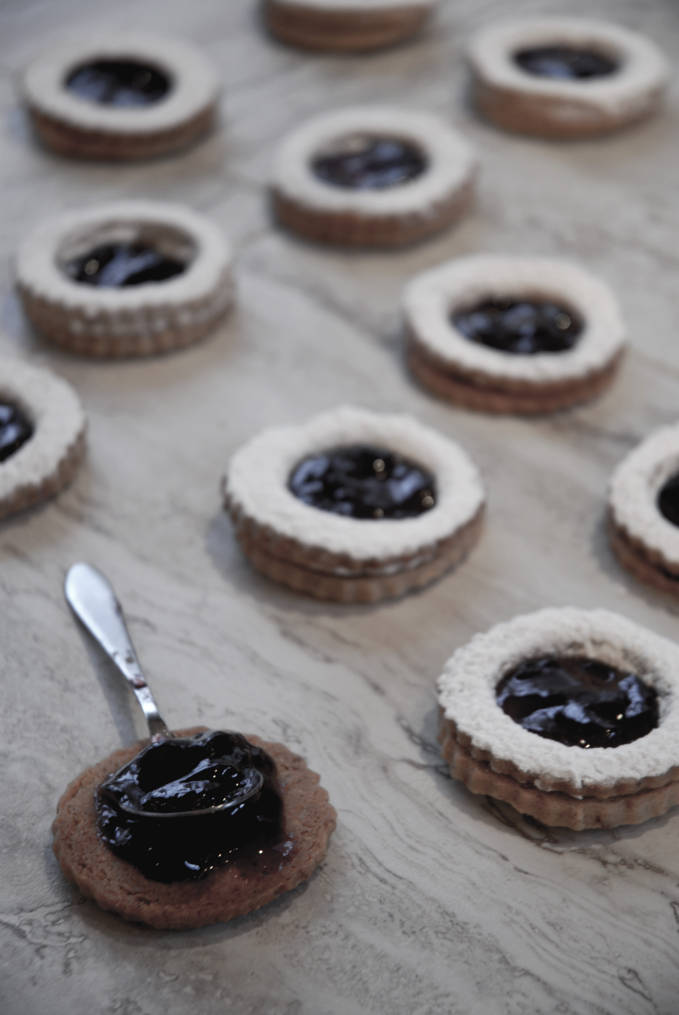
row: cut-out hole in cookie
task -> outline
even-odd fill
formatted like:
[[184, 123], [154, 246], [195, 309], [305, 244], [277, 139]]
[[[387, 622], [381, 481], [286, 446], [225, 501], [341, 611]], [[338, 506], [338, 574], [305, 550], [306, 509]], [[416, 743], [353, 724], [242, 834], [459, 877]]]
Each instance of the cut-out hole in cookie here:
[[117, 288], [166, 281], [184, 273], [196, 255], [196, 244], [189, 235], [169, 226], [142, 224], [136, 227], [128, 223], [113, 224], [97, 229], [96, 235], [91, 231], [70, 237], [63, 244], [58, 255], [58, 262], [62, 271], [73, 281], [98, 288]]
[[95, 59], [81, 63], [68, 72], [64, 82], [64, 87], [79, 98], [99, 105], [123, 108], [145, 107], [163, 101], [173, 88], [172, 75], [160, 67], [121, 56]]
[[34, 426], [29, 416], [19, 405], [0, 394], [0, 463], [4, 462], [18, 451], [34, 435]]
[[518, 355], [533, 355], [539, 353], [557, 353], [569, 350], [576, 344], [583, 329], [583, 323], [576, 311], [552, 300], [519, 298], [487, 298], [473, 305], [456, 309], [451, 314], [451, 321], [456, 329], [468, 340], [502, 352]]
[[313, 454], [303, 459], [294, 469], [289, 480], [289, 488], [298, 499], [318, 509], [353, 518], [368, 519], [400, 519], [417, 517], [432, 508], [436, 502], [435, 481], [433, 475], [421, 466], [390, 451], [370, 445], [351, 445]]
[[342, 138], [326, 146], [313, 157], [311, 164], [314, 174], [323, 181], [337, 187], [355, 190], [381, 190], [403, 185], [421, 176], [427, 168], [428, 160], [422, 149], [411, 142], [400, 138], [357, 133]]
[[657, 507], [663, 517], [673, 525], [679, 527], [679, 473], [674, 473], [663, 485], [659, 491], [657, 497]]
[[552, 44], [526, 47], [520, 49], [512, 55], [517, 66], [527, 73], [534, 76], [561, 80], [581, 81], [604, 77], [617, 73], [620, 68], [620, 60], [611, 53], [567, 45]]
[[658, 697], [655, 688], [648, 686], [634, 673], [621, 670], [605, 662], [593, 658], [548, 655], [526, 660], [517, 665], [501, 679], [495, 690], [497, 703], [510, 718], [528, 731], [563, 744], [587, 749], [596, 747], [611, 748], [634, 741], [648, 734], [658, 723]]

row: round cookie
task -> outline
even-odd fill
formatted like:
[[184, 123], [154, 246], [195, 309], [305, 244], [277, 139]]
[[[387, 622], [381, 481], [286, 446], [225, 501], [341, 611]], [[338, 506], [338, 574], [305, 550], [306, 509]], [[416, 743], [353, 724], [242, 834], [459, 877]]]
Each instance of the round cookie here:
[[415, 34], [422, 26], [435, 6], [436, 0], [264, 0], [264, 16], [267, 27], [276, 38], [288, 44], [311, 50], [344, 52], [373, 50], [394, 44]]
[[[248, 736], [249, 742], [266, 750], [276, 763], [284, 804], [284, 833], [279, 865], [274, 869], [268, 861], [259, 867], [255, 860], [246, 864], [232, 863], [218, 868], [200, 881], [162, 883], [148, 879], [132, 865], [114, 855], [102, 842], [97, 832], [94, 791], [106, 776], [131, 760], [148, 741], [119, 750], [87, 769], [69, 785], [59, 802], [53, 828], [55, 853], [65, 876], [103, 909], [112, 911], [128, 920], [142, 922], [159, 929], [187, 929], [230, 920], [259, 908], [308, 879], [325, 856], [329, 837], [335, 827], [336, 814], [329, 802], [327, 793], [319, 784], [319, 776], [307, 768], [305, 761], [281, 744], [266, 742], [255, 736]], [[200, 727], [178, 733], [186, 737], [205, 730]]]
[[[679, 801], [679, 651], [674, 644], [611, 612], [565, 608], [544, 610], [516, 618], [475, 637], [450, 658], [438, 683], [441, 714], [440, 741], [452, 775], [474, 791], [504, 800], [545, 824], [579, 829], [639, 823], [664, 813]], [[506, 682], [525, 672], [544, 675], [551, 665], [556, 667], [556, 684], [519, 690], [524, 705], [536, 702], [545, 706], [522, 723], [500, 700]], [[615, 730], [625, 731], [619, 746], [593, 746], [573, 738], [586, 735], [588, 723], [603, 740]], [[591, 668], [583, 684], [558, 668], [582, 666]], [[590, 672], [600, 666], [607, 674], [606, 681]], [[612, 688], [609, 670], [618, 672], [619, 683]]]
[[66, 40], [53, 44], [29, 65], [23, 76], [22, 93], [36, 134], [43, 145], [67, 157], [121, 161], [148, 158], [169, 153], [192, 144], [212, 128], [216, 119], [218, 88], [217, 78], [203, 53], [185, 41], [135, 32]]
[[312, 241], [356, 247], [396, 247], [418, 242], [451, 225], [462, 213], [471, 197], [477, 162], [470, 144], [443, 121], [427, 113], [377, 106], [351, 108], [313, 118], [287, 137], [278, 150], [273, 166], [272, 193], [274, 215], [284, 227]]
[[3, 356], [0, 360], [0, 519], [48, 499], [71, 482], [84, 454], [86, 421], [79, 399], [69, 384], [47, 371]]
[[96, 357], [144, 356], [180, 348], [200, 340], [226, 313], [234, 300], [230, 250], [221, 232], [208, 220], [184, 206], [148, 201], [121, 201], [85, 210], [60, 214], [42, 223], [23, 240], [17, 255], [17, 284], [25, 311], [33, 326], [50, 341], [75, 353]]
[[248, 442], [232, 457], [223, 486], [225, 502], [242, 549], [255, 568], [276, 581], [311, 597], [348, 603], [369, 602], [396, 597], [425, 585], [462, 561], [479, 537], [484, 509], [484, 491], [476, 468], [459, 446], [409, 416], [382, 415], [348, 406], [319, 415], [301, 425], [270, 428]]
[[474, 255], [445, 263], [414, 278], [405, 289], [403, 303], [407, 334], [407, 359], [410, 370], [422, 384], [437, 395], [467, 408], [490, 412], [531, 414], [554, 411], [593, 398], [611, 382], [624, 347], [624, 327], [617, 301], [605, 284], [574, 264], [559, 260], [491, 255]]
[[469, 45], [468, 58], [472, 73], [475, 104], [485, 117], [504, 129], [541, 136], [567, 139], [603, 134], [639, 120], [653, 113], [659, 105], [669, 76], [667, 61], [652, 42], [634, 31], [602, 21], [576, 18], [536, 18], [493, 24], [477, 33]]

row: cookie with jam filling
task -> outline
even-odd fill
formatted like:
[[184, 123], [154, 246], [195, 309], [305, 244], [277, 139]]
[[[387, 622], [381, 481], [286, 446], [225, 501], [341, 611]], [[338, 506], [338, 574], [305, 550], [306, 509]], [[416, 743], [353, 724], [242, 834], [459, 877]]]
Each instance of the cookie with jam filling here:
[[271, 187], [274, 214], [281, 225], [302, 237], [317, 242], [356, 247], [396, 247], [418, 242], [454, 224], [471, 200], [477, 160], [469, 143], [443, 121], [430, 114], [379, 106], [351, 108], [313, 118], [288, 136], [278, 150], [274, 164]]
[[403, 301], [407, 335], [407, 363], [418, 382], [439, 396], [467, 408], [490, 412], [531, 413], [552, 412], [597, 396], [613, 379], [624, 348], [624, 329], [617, 301], [606, 285], [576, 265], [550, 259], [476, 255], [452, 261], [419, 275], [407, 285]]
[[472, 73], [475, 102], [482, 115], [504, 129], [546, 137], [575, 138], [604, 134], [635, 122], [654, 113], [660, 104], [669, 75], [667, 62], [653, 42], [638, 33], [617, 25], [595, 20], [575, 18], [537, 18], [494, 24], [481, 30], [469, 45], [468, 58]]
[[679, 802], [679, 650], [676, 645], [607, 610], [546, 609], [517, 618], [476, 636], [450, 658], [438, 683], [442, 751], [453, 777], [462, 781], [473, 793], [492, 796], [545, 824], [580, 829], [637, 824], [661, 815]]
[[[65, 876], [98, 905], [127, 919], [163, 929], [187, 929], [229, 920], [256, 910], [309, 878], [323, 858], [337, 818], [316, 773], [285, 746], [248, 735], [206, 731], [203, 727], [176, 732], [177, 739], [154, 744], [145, 741], [117, 751], [83, 772], [68, 787], [59, 802], [53, 828], [55, 853]], [[131, 806], [154, 813], [195, 809], [224, 802], [235, 804], [228, 815], [174, 819], [130, 817], [124, 807]], [[262, 776], [261, 790], [245, 804], [237, 805], [242, 784], [255, 774]]]
[[218, 87], [215, 73], [201, 52], [185, 41], [136, 33], [113, 33], [101, 38], [80, 38], [54, 43], [28, 66], [23, 76], [22, 91], [36, 135], [43, 145], [67, 157], [118, 161], [152, 158], [192, 145], [213, 127], [216, 117]]
[[143, 356], [172, 350], [197, 342], [225, 316], [233, 301], [231, 254], [225, 238], [213, 224], [184, 206], [148, 201], [120, 201], [83, 211], [63, 213], [46, 221], [29, 233], [19, 248], [17, 260], [17, 284], [26, 315], [37, 330], [49, 340], [73, 352], [94, 357]]
[[484, 491], [476, 468], [458, 445], [407, 416], [381, 415], [349, 406], [319, 415], [302, 425], [271, 428], [251, 440], [232, 457], [223, 485], [225, 503], [243, 551], [257, 570], [294, 590], [316, 598], [346, 602], [370, 602], [395, 597], [429, 583], [460, 562], [478, 539], [484, 508]]
[[416, 34], [426, 22], [437, 0], [363, 0], [360, 4], [343, 0], [264, 0], [264, 18], [269, 31], [282, 42], [305, 49], [335, 52], [357, 52], [377, 49], [397, 43]]

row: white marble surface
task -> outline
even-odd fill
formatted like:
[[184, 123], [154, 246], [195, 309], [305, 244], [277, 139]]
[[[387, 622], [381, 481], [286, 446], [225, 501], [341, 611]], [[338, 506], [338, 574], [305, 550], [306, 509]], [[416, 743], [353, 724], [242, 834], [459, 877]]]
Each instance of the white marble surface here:
[[[639, 587], [621, 572], [606, 545], [601, 517], [607, 476], [620, 457], [655, 426], [677, 419], [679, 398], [677, 334], [677, 88], [656, 120], [600, 142], [551, 144], [501, 134], [476, 120], [464, 101], [463, 41], [472, 30], [508, 11], [502, 0], [445, 0], [431, 29], [413, 45], [363, 59], [304, 57], [264, 38], [249, 0], [120, 0], [113, 6], [82, 0], [6, 0], [0, 5], [2, 148], [0, 165], [1, 349], [53, 367], [77, 386], [91, 419], [89, 456], [74, 485], [55, 502], [0, 526], [3, 822], [0, 826], [0, 1008], [8, 1015], [110, 1015], [402, 1013], [604, 1013], [672, 1015], [678, 1009], [679, 813], [639, 828], [582, 835], [544, 832], [449, 782], [435, 744], [434, 681], [451, 650], [495, 621], [548, 604], [610, 607], [671, 637], [677, 633], [678, 604]], [[250, 918], [192, 933], [159, 933], [125, 924], [84, 901], [63, 881], [50, 849], [50, 825], [57, 797], [77, 771], [142, 731], [131, 697], [69, 617], [60, 591], [65, 568], [75, 559], [91, 560], [110, 575], [129, 610], [133, 635], [169, 722], [224, 724], [285, 740], [321, 772], [340, 817], [324, 866], [308, 885]], [[220, 507], [218, 480], [231, 451], [264, 424], [299, 419], [346, 400], [388, 410], [406, 409], [461, 441], [481, 465], [491, 500], [481, 544], [461, 570], [422, 593], [375, 609], [348, 609], [304, 601], [254, 575], [241, 557]], [[448, 257], [477, 250], [570, 256], [595, 270], [619, 292], [633, 345], [616, 385], [598, 403], [548, 419], [491, 418], [454, 410], [420, 392], [404, 373], [397, 301], [406, 278]], [[210, 339], [186, 353], [144, 362], [96, 363], [57, 353], [29, 333], [12, 290], [11, 254], [26, 227], [53, 210], [130, 195], [182, 200], [207, 213], [231, 235], [238, 255], [239, 312]], [[273, 147], [286, 130], [311, 113], [363, 100], [403, 102], [439, 112], [467, 132], [480, 148], [483, 170], [476, 207], [459, 229], [416, 249], [396, 254], [346, 255], [299, 244], [272, 228], [263, 187]], [[103, 23], [182, 32], [208, 49], [226, 84], [222, 130], [182, 157], [131, 167], [77, 165], [52, 157], [34, 146], [12, 90], [16, 72], [54, 33]], [[609, 16], [651, 34], [678, 63], [679, 13], [674, 0], [572, 0], [567, 11]], [[522, 0], [515, 12], [564, 11], [556, 0]]]

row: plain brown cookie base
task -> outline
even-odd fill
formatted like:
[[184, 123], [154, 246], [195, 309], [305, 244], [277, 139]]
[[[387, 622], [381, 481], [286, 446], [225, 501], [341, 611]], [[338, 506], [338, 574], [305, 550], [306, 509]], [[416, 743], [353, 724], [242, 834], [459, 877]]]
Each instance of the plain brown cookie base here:
[[[268, 752], [276, 762], [284, 803], [285, 838], [293, 841], [293, 849], [276, 870], [258, 869], [252, 866], [232, 864], [221, 868], [200, 881], [165, 884], [147, 879], [134, 866], [115, 856], [102, 842], [97, 833], [94, 800], [95, 789], [107, 775], [129, 761], [149, 741], [144, 741], [117, 751], [86, 770], [71, 783], [59, 801], [53, 828], [53, 848], [65, 877], [102, 908], [131, 921], [141, 922], [159, 929], [188, 929], [230, 920], [259, 908], [308, 879], [326, 854], [329, 837], [336, 825], [336, 813], [329, 802], [327, 793], [319, 784], [319, 776], [308, 768], [304, 760], [281, 744], [267, 742], [250, 735], [250, 741]], [[187, 736], [205, 730], [201, 727], [181, 731], [177, 735]]]
[[451, 776], [460, 781], [473, 793], [492, 797], [510, 804], [521, 814], [528, 815], [547, 826], [564, 827], [577, 831], [639, 824], [662, 815], [679, 803], [679, 780], [654, 789], [642, 790], [622, 796], [605, 798], [589, 797], [576, 798], [556, 791], [542, 791], [530, 785], [522, 784], [508, 776], [494, 771], [488, 762], [475, 760], [462, 748], [453, 735], [447, 721], [443, 718], [439, 735], [443, 756], [448, 764]]
[[272, 194], [272, 207], [275, 218], [285, 229], [314, 242], [342, 246], [372, 248], [391, 248], [408, 246], [419, 242], [446, 229], [458, 219], [469, 205], [473, 191], [474, 181], [471, 177], [444, 200], [415, 213], [379, 215], [339, 212], [312, 207], [291, 199], [274, 188]]
[[217, 118], [217, 103], [213, 103], [194, 117], [169, 129], [141, 134], [127, 134], [81, 128], [48, 115], [36, 108], [28, 108], [35, 135], [43, 146], [68, 158], [110, 161], [128, 161], [148, 159], [168, 154], [190, 146], [213, 129]]
[[270, 32], [281, 41], [292, 46], [319, 51], [340, 52], [367, 51], [392, 45], [415, 34], [420, 29], [430, 13], [430, 9], [417, 6], [368, 11], [360, 9], [361, 0], [357, 0], [355, 10], [321, 10], [317, 8], [286, 4], [280, 0], [264, 0], [264, 20]]
[[662, 99], [662, 88], [658, 88], [647, 95], [643, 108], [605, 112], [583, 101], [578, 102], [572, 99], [529, 95], [518, 89], [502, 88], [477, 79], [474, 88], [475, 105], [482, 115], [497, 126], [508, 131], [552, 139], [563, 140], [593, 137], [613, 132], [647, 117], [656, 111]]
[[641, 544], [632, 540], [623, 529], [617, 526], [613, 519], [609, 517], [609, 537], [611, 545], [621, 564], [640, 581], [675, 597], [679, 596], [679, 574], [673, 575], [672, 571], [663, 564], [662, 560], [650, 556], [648, 550]]
[[28, 483], [18, 486], [5, 497], [0, 499], [0, 520], [51, 498], [71, 483], [84, 457], [86, 442], [86, 431], [84, 427], [55, 466], [52, 472], [38, 483]]
[[595, 398], [612, 382], [621, 358], [620, 354], [599, 371], [590, 373], [576, 380], [557, 384], [550, 382], [543, 385], [518, 381], [508, 378], [506, 384], [498, 379], [493, 382], [481, 376], [454, 372], [450, 364], [435, 358], [410, 335], [406, 355], [408, 369], [423, 386], [442, 399], [472, 410], [502, 414], [538, 414], [554, 412]]

